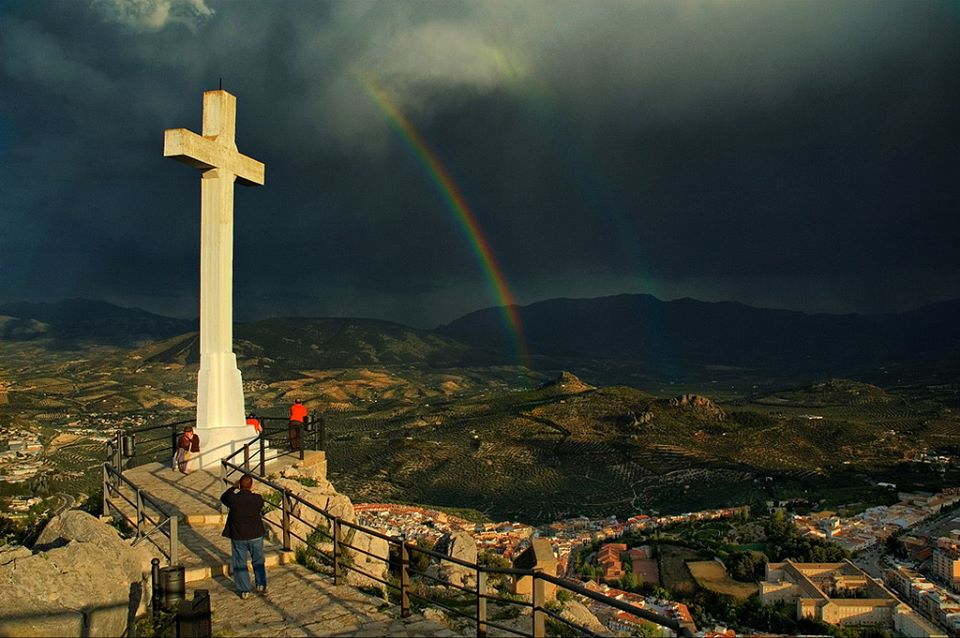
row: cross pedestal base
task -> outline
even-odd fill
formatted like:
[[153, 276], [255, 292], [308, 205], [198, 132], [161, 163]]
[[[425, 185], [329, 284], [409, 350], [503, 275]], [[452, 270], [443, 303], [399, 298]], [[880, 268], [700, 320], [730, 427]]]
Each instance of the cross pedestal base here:
[[[252, 426], [245, 424], [241, 426], [206, 428], [197, 430], [201, 440], [201, 451], [197, 457], [197, 467], [213, 471], [220, 466], [220, 461], [240, 449], [256, 437], [256, 433]], [[230, 461], [235, 465], [243, 467], [243, 454], [239, 454]], [[251, 447], [251, 464], [259, 449], [258, 445]]]
[[207, 469], [219, 464], [220, 459], [232, 453], [254, 438], [256, 432], [245, 422], [244, 403], [241, 373], [237, 367], [235, 354], [231, 352], [202, 354], [198, 377], [197, 432], [201, 439], [200, 467]]

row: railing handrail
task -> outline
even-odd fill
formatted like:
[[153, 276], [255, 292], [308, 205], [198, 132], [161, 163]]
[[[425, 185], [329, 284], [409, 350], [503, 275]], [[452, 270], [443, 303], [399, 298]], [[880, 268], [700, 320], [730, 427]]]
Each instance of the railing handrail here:
[[[222, 459], [221, 460], [222, 463], [228, 462], [234, 458], [234, 457], [243, 452], [244, 446], [251, 446], [256, 443], [262, 438], [265, 432], [261, 431], [252, 439], [243, 445], [238, 446], [238, 448], [234, 451]], [[246, 471], [241, 469], [240, 471]]]
[[[103, 462], [103, 514], [108, 515], [111, 505], [123, 519], [136, 525], [137, 535], [134, 545], [143, 539], [149, 540], [166, 556], [170, 565], [178, 564], [179, 535], [178, 531], [179, 513], [170, 510], [145, 490], [125, 476], [108, 462]], [[135, 509], [136, 521], [131, 520], [124, 514], [121, 508], [111, 502], [109, 494], [112, 490], [129, 505]], [[167, 551], [149, 536], [159, 530], [170, 541]], [[120, 492], [123, 484], [134, 490], [137, 502], [133, 503]], [[159, 520], [155, 521], [144, 512], [144, 506], [148, 504], [160, 513]], [[151, 523], [152, 527], [145, 531], [142, 527], [142, 520]], [[111, 487], [110, 478], [116, 478], [117, 482], [116, 487]], [[169, 533], [163, 530], [164, 525], [168, 525]]]
[[109, 462], [105, 462], [104, 467], [109, 475], [116, 476], [119, 480], [135, 490], [140, 490], [143, 499], [148, 502], [164, 516], [169, 517], [173, 514], [166, 509], [164, 505], [158, 501], [141, 487], [137, 485], [121, 472], [112, 466]]
[[187, 425], [196, 422], [196, 417], [168, 423], [130, 427], [124, 428], [118, 428], [125, 434], [136, 434], [149, 431], [166, 428], [175, 428], [182, 425]]
[[[496, 626], [523, 636], [537, 638], [543, 634], [543, 614], [551, 617], [589, 635], [597, 635], [586, 628], [566, 619], [546, 608], [542, 593], [542, 581], [670, 629], [682, 636], [692, 635], [691, 628], [687, 624], [588, 589], [577, 583], [548, 574], [539, 569], [501, 568], [472, 563], [429, 549], [418, 546], [403, 536], [391, 536], [357, 523], [345, 521], [274, 481], [256, 474], [230, 461], [242, 449], [221, 460], [224, 484], [231, 484], [226, 476], [233, 472], [247, 473], [256, 481], [280, 493], [283, 514], [284, 550], [290, 550], [290, 536], [295, 536], [304, 543], [313, 547], [307, 540], [289, 532], [289, 518], [295, 518], [314, 531], [320, 531], [331, 539], [333, 557], [319, 551], [325, 559], [333, 561], [334, 579], [336, 585], [340, 568], [344, 568], [364, 575], [391, 588], [400, 590], [402, 601], [410, 594], [478, 623], [478, 635], [485, 635], [487, 626]], [[477, 596], [477, 609], [489, 599], [508, 604], [521, 604], [533, 610], [534, 632], [530, 634], [500, 626], [486, 620], [485, 614], [475, 617], [424, 598], [408, 591], [410, 585], [404, 585], [409, 567], [407, 556], [411, 550], [470, 569], [478, 578], [477, 589], [455, 586], [458, 590]], [[399, 546], [401, 553], [401, 585], [399, 586], [367, 573], [349, 564], [341, 564], [338, 555], [345, 547], [364, 554], [369, 554], [339, 537], [342, 526], [387, 541], [390, 545]], [[491, 574], [532, 577], [534, 595], [534, 603], [524, 603], [488, 594], [479, 590], [479, 583]], [[298, 502], [324, 517], [328, 523], [328, 530], [323, 530], [290, 512], [291, 502]], [[402, 613], [409, 615], [408, 605], [401, 604]], [[260, 433], [255, 441], [264, 435]]]

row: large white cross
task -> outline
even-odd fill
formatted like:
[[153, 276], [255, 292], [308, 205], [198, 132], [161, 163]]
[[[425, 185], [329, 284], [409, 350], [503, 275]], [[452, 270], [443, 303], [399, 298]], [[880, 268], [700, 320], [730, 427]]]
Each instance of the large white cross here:
[[204, 92], [203, 99], [202, 136], [185, 129], [169, 129], [164, 132], [164, 154], [201, 170], [201, 214], [200, 365], [197, 396], [197, 431], [201, 440], [200, 467], [211, 467], [253, 437], [253, 430], [245, 424], [244, 403], [241, 374], [237, 366], [232, 341], [233, 199], [234, 182], [250, 186], [264, 184], [264, 164], [238, 152], [235, 141], [236, 97], [222, 90]]

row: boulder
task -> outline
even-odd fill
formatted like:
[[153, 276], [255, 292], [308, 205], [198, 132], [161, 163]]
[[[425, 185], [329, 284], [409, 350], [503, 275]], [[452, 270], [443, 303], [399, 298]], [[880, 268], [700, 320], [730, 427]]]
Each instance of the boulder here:
[[132, 546], [132, 541], [121, 538], [119, 532], [113, 527], [102, 522], [97, 518], [80, 510], [68, 510], [62, 514], [54, 517], [47, 523], [34, 545], [34, 551], [45, 552], [60, 547], [65, 547], [73, 543], [81, 543], [90, 545], [99, 549], [116, 565], [123, 570], [131, 583], [150, 573], [153, 555], [145, 542], [137, 546]]
[[[347, 582], [355, 586], [383, 587], [370, 576], [385, 579], [389, 563], [389, 544], [383, 539], [342, 526], [340, 530], [340, 540], [354, 548], [344, 547], [344, 555], [350, 565], [370, 575], [365, 575], [348, 569], [344, 571]], [[303, 476], [299, 473], [317, 466], [313, 465], [293, 472], [287, 471], [276, 482], [296, 496], [337, 518], [349, 523], [356, 523], [356, 514], [351, 500], [345, 495], [338, 493], [325, 478], [325, 469], [319, 470], [310, 477], [318, 482], [318, 486], [306, 486], [290, 476]], [[314, 548], [328, 555], [332, 555], [332, 543], [329, 537], [333, 523], [325, 516], [294, 498], [290, 519], [291, 549], [295, 551], [306, 546], [302, 539], [307, 539], [318, 528], [328, 535], [314, 543]], [[282, 510], [278, 509], [267, 513], [266, 518], [274, 524], [267, 524], [269, 537], [278, 543], [282, 542]]]
[[611, 633], [588, 608], [581, 603], [575, 600], [568, 600], [564, 605], [561, 615], [563, 618], [580, 626], [595, 634], [604, 635], [608, 635]]
[[423, 610], [422, 615], [425, 619], [441, 624], [448, 624], [448, 617], [446, 613], [436, 608], [429, 607]]
[[307, 457], [302, 461], [297, 462], [293, 466], [286, 468], [280, 472], [280, 477], [291, 479], [308, 479], [317, 482], [315, 489], [322, 493], [335, 493], [336, 491], [332, 484], [327, 480], [327, 463], [325, 453], [311, 451]]
[[352, 537], [348, 537], [347, 541], [354, 549], [347, 550], [351, 565], [365, 573], [360, 573], [350, 570], [346, 570], [346, 579], [348, 584], [358, 587], [372, 587], [383, 588], [383, 584], [370, 577], [372, 576], [385, 581], [389, 565], [389, 545], [387, 541], [363, 532], [355, 532]]
[[[468, 533], [461, 530], [455, 530], [440, 537], [435, 546], [434, 551], [465, 562], [477, 564], [478, 556], [475, 539]], [[472, 588], [476, 587], [476, 575], [475, 570], [447, 561], [441, 561], [439, 573], [442, 579], [451, 584], [462, 587]]]
[[148, 597], [148, 574], [143, 571], [144, 563], [149, 570], [150, 554], [143, 548], [132, 548], [113, 528], [84, 512], [72, 510], [53, 518], [41, 533], [34, 554], [22, 548], [3, 551], [0, 563], [0, 589], [4, 594], [0, 601], [0, 636], [124, 636]]
[[30, 549], [23, 546], [15, 545], [5, 545], [0, 548], [0, 566], [1, 566], [16, 560], [29, 557], [33, 555], [33, 553]]
[[[311, 487], [303, 485], [296, 480], [280, 478], [276, 482], [298, 497], [335, 517], [350, 523], [356, 523], [356, 517], [352, 502], [347, 496], [337, 493], [328, 482], [329, 490], [324, 486]], [[305, 539], [317, 528], [328, 532], [331, 524], [326, 516], [294, 499], [290, 521], [291, 537], [291, 549], [295, 550], [304, 545], [301, 539]], [[266, 518], [274, 524], [268, 524], [268, 536], [277, 542], [282, 542], [282, 510], [279, 509], [266, 513]], [[343, 526], [340, 537], [342, 541], [350, 530]]]

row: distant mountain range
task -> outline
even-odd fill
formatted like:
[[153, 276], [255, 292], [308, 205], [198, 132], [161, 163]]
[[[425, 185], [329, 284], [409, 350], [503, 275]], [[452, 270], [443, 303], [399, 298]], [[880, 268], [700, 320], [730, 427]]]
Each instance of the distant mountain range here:
[[[733, 302], [710, 303], [689, 299], [664, 302], [649, 295], [633, 294], [587, 299], [553, 299], [517, 308], [531, 360], [537, 369], [576, 369], [593, 382], [642, 378], [680, 381], [755, 375], [759, 377], [818, 377], [850, 375], [890, 382], [896, 380], [878, 375], [936, 378], [960, 378], [960, 300], [944, 302], [897, 315], [839, 315], [756, 308]], [[376, 365], [427, 365], [433, 367], [456, 367], [520, 363], [515, 337], [506, 326], [501, 308], [486, 308], [472, 313], [429, 332], [381, 320], [293, 318], [271, 319], [236, 326], [236, 350], [244, 356], [284, 362], [287, 366], [316, 368]], [[157, 348], [155, 357], [174, 357], [186, 363], [197, 361], [195, 337], [198, 322], [161, 316], [135, 308], [122, 308], [105, 302], [77, 299], [51, 303], [0, 303], [0, 339], [7, 341], [39, 341], [64, 350], [90, 344], [132, 346], [169, 339]]]
[[53, 347], [68, 349], [83, 343], [93, 343], [122, 346], [131, 346], [158, 339], [162, 339], [197, 329], [197, 321], [172, 318], [155, 314], [136, 308], [125, 308], [101, 301], [81, 299], [71, 299], [56, 302], [44, 303], [19, 302], [0, 304], [0, 339], [22, 341], [48, 337]]
[[[410, 365], [442, 368], [495, 364], [503, 357], [434, 333], [380, 320], [368, 319], [301, 318], [278, 318], [237, 325], [234, 332], [234, 347], [239, 359], [280, 370], [349, 368], [356, 367]], [[199, 362], [199, 341], [196, 331], [157, 343], [145, 358], [151, 361], [190, 364]]]
[[[629, 363], [662, 378], [708, 377], [738, 369], [773, 374], [836, 374], [872, 371], [888, 368], [918, 372], [917, 366], [955, 374], [960, 372], [960, 300], [943, 302], [900, 314], [866, 315], [809, 314], [795, 311], [756, 308], [733, 302], [708, 303], [689, 298], [664, 302], [648, 294], [628, 294], [590, 299], [553, 299], [517, 308], [529, 351], [536, 358]], [[437, 333], [474, 345], [507, 353], [516, 347], [499, 308], [488, 308], [467, 315], [437, 329]]]

